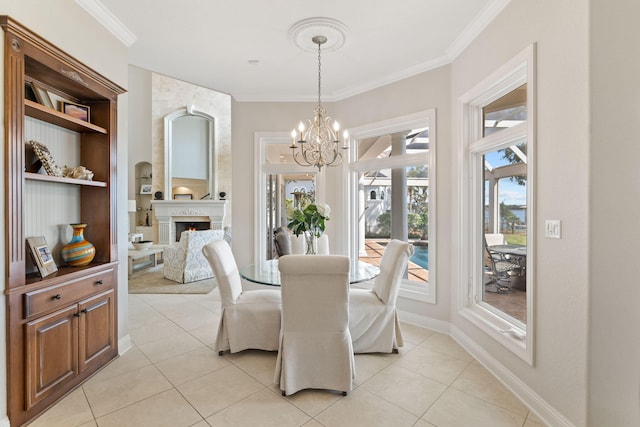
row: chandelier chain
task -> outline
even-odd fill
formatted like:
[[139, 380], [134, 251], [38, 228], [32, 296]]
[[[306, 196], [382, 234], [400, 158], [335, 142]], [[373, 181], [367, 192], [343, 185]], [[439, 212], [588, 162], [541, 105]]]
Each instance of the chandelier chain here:
[[320, 107], [321, 103], [321, 43], [318, 43], [318, 104]]

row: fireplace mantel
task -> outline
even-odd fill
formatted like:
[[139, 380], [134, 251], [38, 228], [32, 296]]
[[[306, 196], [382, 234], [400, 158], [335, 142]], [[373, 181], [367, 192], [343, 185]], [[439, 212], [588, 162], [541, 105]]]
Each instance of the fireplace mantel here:
[[158, 244], [169, 244], [175, 242], [175, 222], [202, 221], [209, 221], [212, 229], [223, 229], [226, 201], [222, 200], [153, 200], [152, 207], [158, 226]]

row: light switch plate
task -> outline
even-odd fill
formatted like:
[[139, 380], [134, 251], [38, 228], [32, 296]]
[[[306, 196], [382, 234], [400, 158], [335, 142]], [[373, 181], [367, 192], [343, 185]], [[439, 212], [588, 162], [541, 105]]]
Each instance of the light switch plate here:
[[553, 238], [560, 239], [561, 237], [561, 221], [559, 220], [545, 220], [545, 237], [549, 238]]

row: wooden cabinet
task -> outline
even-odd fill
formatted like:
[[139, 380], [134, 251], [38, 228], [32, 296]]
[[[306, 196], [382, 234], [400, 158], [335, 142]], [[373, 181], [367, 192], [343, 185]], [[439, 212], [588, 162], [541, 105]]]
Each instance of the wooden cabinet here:
[[[7, 405], [11, 426], [19, 426], [28, 422], [117, 356], [117, 281], [118, 261], [116, 215], [116, 172], [117, 97], [124, 90], [10, 18], [0, 15], [0, 25], [4, 33], [4, 88], [5, 228], [5, 293], [7, 300]], [[79, 222], [89, 224], [84, 235], [97, 248], [94, 260], [85, 267], [72, 267], [59, 263], [57, 272], [42, 278], [28, 267], [26, 237], [49, 233], [61, 224]], [[26, 144], [33, 134], [61, 142], [59, 165], [84, 166], [94, 172], [93, 181], [51, 175], [31, 169]], [[54, 108], [60, 99], [90, 108], [88, 120], [71, 116]], [[37, 102], [27, 94], [34, 84], [52, 98], [52, 103]], [[51, 198], [51, 194], [62, 194], [54, 203], [34, 209], [32, 203]], [[52, 250], [58, 251], [61, 245], [54, 246], [48, 241]]]
[[77, 376], [78, 371], [77, 362], [78, 358], [77, 329], [77, 307], [71, 306], [42, 317], [26, 324], [27, 389], [27, 409], [32, 407], [41, 400], [54, 393], [57, 387], [69, 382]]
[[97, 368], [112, 358], [113, 353], [116, 348], [115, 326], [114, 290], [110, 290], [57, 310], [49, 314], [26, 323], [27, 394], [27, 409], [32, 407], [66, 383], [71, 383], [82, 372], [93, 367]]

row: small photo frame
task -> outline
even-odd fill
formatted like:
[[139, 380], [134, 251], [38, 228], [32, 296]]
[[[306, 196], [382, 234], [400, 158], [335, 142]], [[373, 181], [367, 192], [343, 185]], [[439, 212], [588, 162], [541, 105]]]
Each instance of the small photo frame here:
[[54, 273], [58, 270], [57, 265], [56, 265], [51, 252], [43, 236], [39, 236], [35, 237], [31, 237], [27, 238], [28, 247], [34, 263], [38, 269], [41, 276], [44, 277]]
[[32, 139], [29, 143], [37, 157], [40, 161], [44, 169], [48, 175], [53, 176], [62, 177], [63, 175], [62, 171], [57, 165], [51, 154], [46, 146]]
[[193, 195], [191, 194], [174, 194], [174, 200], [189, 200], [193, 199]]
[[83, 105], [70, 102], [66, 101], [60, 101], [60, 111], [75, 118], [86, 122], [90, 122], [90, 107]]
[[37, 102], [49, 108], [54, 109], [53, 103], [47, 91], [41, 86], [35, 82], [31, 82], [30, 85], [34, 93]]
[[152, 194], [152, 185], [150, 184], [142, 184], [140, 190], [140, 194]]

